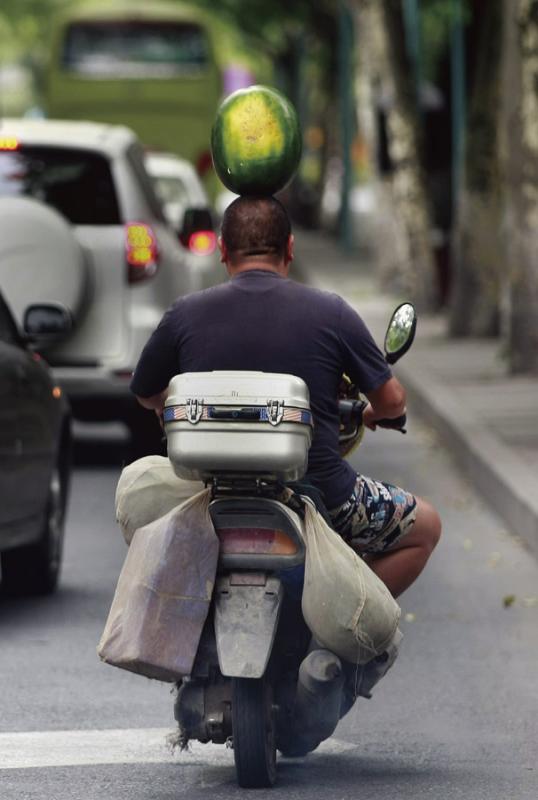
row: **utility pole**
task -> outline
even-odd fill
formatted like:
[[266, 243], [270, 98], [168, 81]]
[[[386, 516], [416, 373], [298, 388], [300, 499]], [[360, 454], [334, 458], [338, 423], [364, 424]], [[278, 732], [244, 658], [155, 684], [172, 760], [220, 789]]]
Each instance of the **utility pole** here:
[[417, 109], [420, 114], [421, 107], [421, 96], [422, 64], [420, 22], [420, 15], [419, 0], [403, 0], [403, 13], [406, 43], [407, 52], [412, 65], [413, 71], [414, 83], [416, 95]]
[[464, 180], [464, 165], [466, 106], [465, 72], [464, 13], [462, 0], [452, 0], [450, 53], [452, 106], [451, 111], [452, 159], [452, 198], [455, 221], [460, 188]]
[[350, 252], [353, 248], [353, 234], [350, 213], [350, 192], [352, 184], [352, 171], [351, 154], [353, 131], [354, 104], [353, 17], [345, 0], [340, 0], [339, 5], [338, 32], [338, 77], [340, 120], [342, 163], [342, 183], [339, 222], [339, 241], [344, 250]]

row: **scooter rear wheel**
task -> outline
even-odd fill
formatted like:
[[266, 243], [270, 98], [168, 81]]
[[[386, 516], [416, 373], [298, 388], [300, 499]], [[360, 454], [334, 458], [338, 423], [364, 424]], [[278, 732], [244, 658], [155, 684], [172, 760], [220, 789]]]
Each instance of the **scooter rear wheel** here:
[[272, 704], [272, 688], [266, 679], [233, 678], [232, 683], [232, 724], [234, 757], [238, 784], [244, 788], [260, 788], [273, 786], [276, 780], [276, 759], [275, 726]]

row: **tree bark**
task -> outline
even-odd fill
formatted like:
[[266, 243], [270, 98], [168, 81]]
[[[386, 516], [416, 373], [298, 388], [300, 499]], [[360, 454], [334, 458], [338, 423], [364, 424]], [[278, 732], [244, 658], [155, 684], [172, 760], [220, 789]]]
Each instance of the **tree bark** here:
[[502, 0], [488, 0], [486, 13], [480, 14], [484, 4], [481, 0], [475, 0], [473, 12], [479, 16], [480, 23], [476, 42], [477, 54], [466, 135], [466, 153], [465, 182], [457, 199], [457, 225], [453, 239], [453, 265], [454, 271], [449, 320], [450, 333], [455, 336], [477, 335], [482, 336], [495, 335], [498, 331], [501, 268], [502, 264], [501, 229], [502, 209], [499, 176], [499, 116], [502, 34]]
[[503, 161], [506, 186], [504, 231], [506, 238], [505, 250], [510, 281], [509, 308], [507, 320], [510, 368], [512, 372], [538, 374], [538, 55], [538, 0], [503, 0], [505, 19], [502, 116], [503, 120]]
[[[395, 208], [405, 231], [405, 265], [402, 276], [403, 290], [409, 294], [420, 310], [430, 310], [436, 305], [435, 270], [433, 252], [431, 244], [431, 229], [429, 207], [419, 157], [419, 124], [417, 111], [416, 92], [412, 69], [407, 57], [400, 0], [367, 1], [361, 0], [355, 5], [359, 14], [359, 47], [369, 47], [372, 53], [371, 81], [382, 86], [384, 95], [391, 98], [391, 103], [386, 110], [390, 157], [393, 165], [392, 186]], [[368, 41], [361, 34], [365, 26], [372, 35], [372, 41]]]

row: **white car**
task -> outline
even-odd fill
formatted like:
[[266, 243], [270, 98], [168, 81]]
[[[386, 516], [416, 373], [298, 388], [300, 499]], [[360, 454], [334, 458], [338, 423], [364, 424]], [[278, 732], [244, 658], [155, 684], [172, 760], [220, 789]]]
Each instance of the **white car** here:
[[174, 298], [222, 280], [223, 272], [216, 259], [209, 265], [202, 259], [197, 263], [187, 245], [197, 231], [198, 209], [186, 208], [181, 226], [184, 246], [166, 218], [145, 166], [145, 151], [133, 132], [125, 127], [83, 122], [3, 119], [0, 129], [0, 285], [21, 325], [25, 309], [30, 303], [58, 302], [72, 312], [73, 330], [44, 352], [71, 401], [74, 416], [85, 421], [122, 419], [139, 432], [140, 414], [128, 390], [130, 378], [144, 344]]
[[219, 273], [224, 279], [224, 271], [219, 268], [219, 255], [211, 210], [207, 194], [196, 171], [190, 162], [173, 154], [148, 152], [145, 158], [146, 168], [153, 181], [155, 190], [162, 203], [165, 215], [170, 224], [177, 232], [189, 255], [193, 270], [199, 282], [199, 288], [206, 288], [215, 283], [214, 274]]

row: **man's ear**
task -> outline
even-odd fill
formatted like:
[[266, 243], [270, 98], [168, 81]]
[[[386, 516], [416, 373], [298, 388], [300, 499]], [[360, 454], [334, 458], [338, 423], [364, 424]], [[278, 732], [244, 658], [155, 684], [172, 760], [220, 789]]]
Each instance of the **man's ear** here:
[[286, 252], [285, 261], [287, 265], [292, 262], [294, 258], [294, 238], [293, 234], [290, 234], [286, 246]]
[[228, 259], [228, 254], [226, 246], [221, 236], [218, 236], [218, 245], [220, 252], [220, 263], [227, 263]]

